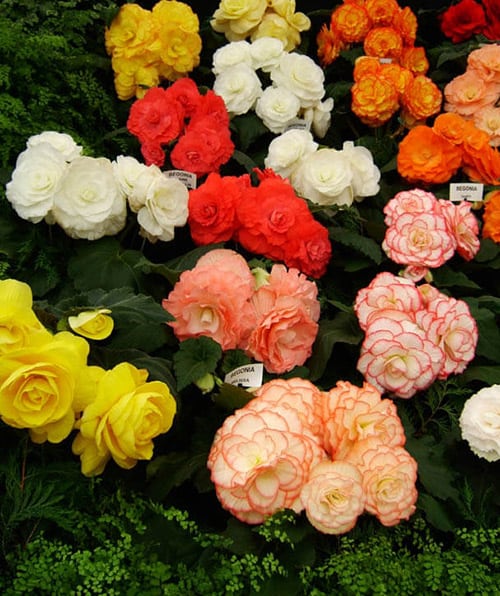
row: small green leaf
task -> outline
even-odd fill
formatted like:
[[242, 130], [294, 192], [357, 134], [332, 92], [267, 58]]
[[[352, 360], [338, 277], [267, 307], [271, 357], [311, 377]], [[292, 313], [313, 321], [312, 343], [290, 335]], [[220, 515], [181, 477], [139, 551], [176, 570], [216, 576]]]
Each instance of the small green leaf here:
[[329, 228], [329, 233], [332, 240], [347, 247], [352, 248], [370, 259], [374, 263], [379, 264], [382, 262], [383, 256], [382, 252], [378, 244], [373, 240], [346, 228], [336, 227]]
[[432, 276], [437, 287], [458, 287], [474, 289], [478, 289], [481, 288], [461, 271], [455, 271], [450, 267], [445, 265], [432, 271]]
[[470, 366], [459, 377], [460, 381], [466, 384], [472, 381], [481, 381], [489, 385], [500, 384], [500, 366]]
[[226, 383], [222, 383], [219, 391], [213, 398], [214, 403], [226, 410], [231, 411], [238, 409], [246, 405], [254, 397], [251, 393], [240, 387]]
[[208, 373], [213, 373], [222, 355], [222, 350], [220, 345], [209, 337], [200, 337], [198, 338], [191, 338], [181, 342], [179, 350], [174, 356], [174, 369], [177, 379], [178, 390], [181, 390], [190, 384], [195, 382]]

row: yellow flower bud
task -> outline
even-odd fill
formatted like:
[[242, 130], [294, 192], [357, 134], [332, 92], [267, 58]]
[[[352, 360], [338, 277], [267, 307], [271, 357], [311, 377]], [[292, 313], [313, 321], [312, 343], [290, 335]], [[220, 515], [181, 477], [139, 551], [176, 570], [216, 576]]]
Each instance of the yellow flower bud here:
[[77, 316], [68, 316], [68, 323], [73, 332], [89, 339], [98, 340], [106, 339], [112, 333], [114, 326], [114, 321], [109, 315], [111, 310], [103, 308], [94, 310], [80, 312]]

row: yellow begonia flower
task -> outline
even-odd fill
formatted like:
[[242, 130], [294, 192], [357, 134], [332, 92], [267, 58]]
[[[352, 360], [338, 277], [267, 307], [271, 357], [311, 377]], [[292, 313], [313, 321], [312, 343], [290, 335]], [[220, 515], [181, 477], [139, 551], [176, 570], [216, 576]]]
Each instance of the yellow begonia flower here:
[[35, 334], [43, 340], [49, 339], [53, 336], [41, 323], [32, 309], [32, 292], [30, 286], [25, 283], [12, 279], [0, 280], [0, 356], [6, 353], [20, 348], [34, 341]]
[[108, 309], [102, 308], [94, 310], [80, 312], [77, 316], [68, 316], [68, 324], [73, 331], [78, 334], [89, 339], [98, 340], [106, 339], [112, 333], [114, 326], [114, 321], [109, 315], [112, 311]]
[[15, 428], [29, 429], [32, 440], [38, 443], [46, 441], [57, 443], [66, 438], [74, 427], [77, 405], [88, 402], [89, 393], [93, 392], [92, 384], [89, 382], [87, 362], [89, 346], [87, 341], [68, 332], [61, 332], [54, 335], [46, 335], [44, 341], [40, 341], [3, 355], [0, 359], [0, 416], [5, 423]]
[[85, 409], [77, 425], [79, 432], [73, 442], [72, 451], [81, 457], [81, 472], [87, 476], [94, 476], [102, 473], [107, 463], [112, 458], [121, 468], [130, 469], [140, 460], [151, 459], [153, 452], [153, 438], [170, 430], [176, 411], [176, 403], [167, 385], [159, 381], [146, 382], [148, 374], [147, 370], [139, 369], [124, 361], [108, 371], [100, 370], [95, 400]]
[[212, 16], [211, 25], [214, 30], [224, 34], [229, 41], [237, 41], [248, 37], [261, 21], [268, 6], [267, 0], [221, 0], [220, 4]]

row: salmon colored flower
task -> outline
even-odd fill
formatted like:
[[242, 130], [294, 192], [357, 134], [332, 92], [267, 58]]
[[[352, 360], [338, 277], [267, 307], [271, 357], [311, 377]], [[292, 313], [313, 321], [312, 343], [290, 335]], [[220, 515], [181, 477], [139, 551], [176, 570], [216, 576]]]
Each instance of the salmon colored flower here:
[[399, 107], [399, 98], [397, 89], [390, 80], [373, 75], [368, 75], [354, 84], [351, 89], [352, 101], [351, 107], [356, 116], [363, 122], [369, 126], [376, 127], [385, 123], [395, 114]]
[[411, 182], [421, 182], [434, 184], [447, 182], [458, 170], [462, 163], [462, 152], [460, 148], [452, 144], [447, 140], [435, 133], [432, 128], [422, 125], [416, 125], [399, 144], [397, 159], [397, 169], [401, 176]]
[[357, 43], [361, 43], [368, 33], [372, 25], [372, 22], [364, 6], [363, 5], [348, 3], [350, 4], [342, 4], [331, 14], [331, 29], [337, 32], [345, 44]]
[[401, 66], [408, 69], [415, 75], [426, 75], [429, 68], [429, 64], [424, 47], [417, 47], [413, 46], [409, 47], [404, 46], [400, 58], [400, 62]]
[[470, 52], [467, 57], [467, 69], [472, 69], [481, 73], [481, 78], [486, 81], [500, 83], [500, 46], [495, 43], [484, 45]]
[[492, 147], [500, 147], [500, 107], [489, 106], [476, 111], [473, 117], [473, 121], [476, 127], [488, 133], [490, 138], [489, 142]]
[[365, 496], [362, 484], [362, 475], [356, 466], [350, 463], [342, 461], [325, 461], [318, 464], [312, 469], [307, 483], [303, 486], [300, 496], [307, 517], [312, 526], [323, 533], [335, 535], [346, 533], [354, 527], [359, 516], [363, 513], [365, 504]]
[[482, 231], [482, 236], [485, 238], [490, 238], [496, 242], [500, 242], [500, 191], [492, 191], [485, 196], [485, 205], [483, 217], [483, 221], [484, 223]]
[[478, 236], [479, 232], [478, 222], [471, 208], [471, 203], [466, 201], [456, 204], [446, 200], [440, 199], [439, 202], [441, 210], [447, 221], [449, 228], [455, 239], [457, 253], [467, 260], [472, 260], [479, 250], [480, 244]]
[[453, 79], [445, 86], [444, 91], [445, 103], [444, 110], [455, 112], [465, 117], [471, 118], [477, 110], [487, 106], [493, 105], [498, 98], [500, 91], [500, 84], [496, 82], [490, 82], [483, 79], [480, 71], [469, 67], [463, 74], [459, 75]]
[[442, 99], [442, 95], [438, 86], [429, 78], [423, 75], [416, 75], [409, 83], [406, 87], [402, 99], [402, 104], [404, 111], [408, 113], [415, 121], [422, 121], [436, 114], [440, 111]]
[[390, 59], [399, 60], [403, 47], [403, 41], [401, 36], [397, 30], [389, 26], [381, 26], [379, 27], [373, 27], [366, 36], [363, 43], [363, 48], [366, 55]]

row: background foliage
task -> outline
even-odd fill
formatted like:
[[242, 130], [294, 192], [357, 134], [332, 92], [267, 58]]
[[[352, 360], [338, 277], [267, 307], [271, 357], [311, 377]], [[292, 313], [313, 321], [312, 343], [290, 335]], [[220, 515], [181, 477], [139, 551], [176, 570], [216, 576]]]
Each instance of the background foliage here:
[[[50, 329], [74, 306], [106, 306], [113, 311], [116, 332], [102, 344], [92, 346], [91, 362], [108, 368], [124, 360], [148, 369], [151, 377], [167, 382], [177, 397], [179, 412], [173, 430], [155, 442], [155, 460], [126, 472], [110, 465], [100, 480], [83, 479], [69, 444], [34, 446], [23, 432], [2, 425], [0, 519], [2, 569], [0, 590], [7, 594], [66, 594], [237, 594], [283, 592], [294, 594], [439, 594], [496, 593], [500, 571], [499, 545], [500, 467], [476, 458], [461, 439], [457, 421], [465, 400], [483, 385], [500, 382], [500, 277], [500, 247], [484, 239], [479, 254], [468, 264], [457, 257], [435, 272], [434, 283], [441, 290], [467, 302], [478, 324], [480, 336], [476, 357], [463, 375], [439, 382], [409, 401], [396, 402], [408, 436], [407, 448], [420, 464], [418, 514], [408, 522], [389, 530], [364, 517], [352, 533], [341, 538], [318, 535], [303, 518], [283, 513], [254, 529], [228, 517], [217, 502], [205, 463], [215, 431], [230, 412], [249, 398], [245, 392], [224, 384], [208, 397], [192, 383], [207, 373], [223, 374], [247, 360], [237, 351], [221, 354], [216, 343], [198, 339], [182, 350], [165, 323], [167, 315], [160, 305], [182, 271], [194, 265], [202, 249], [194, 250], [187, 230], [178, 230], [174, 243], [149, 244], [140, 237], [133, 218], [120, 236], [92, 242], [69, 240], [59, 228], [26, 223], [16, 216], [2, 192], [28, 136], [51, 129], [69, 133], [92, 155], [114, 157], [122, 153], [141, 157], [136, 141], [124, 128], [130, 103], [116, 100], [110, 63], [103, 46], [103, 32], [121, 2], [78, 0], [44, 2], [3, 0], [0, 24], [0, 277], [22, 279], [32, 286], [38, 315]], [[381, 270], [397, 271], [379, 248], [384, 232], [382, 207], [404, 184], [395, 171], [394, 157], [400, 137], [398, 121], [391, 121], [381, 130], [370, 130], [354, 120], [349, 105], [352, 65], [358, 50], [347, 52], [326, 70], [327, 94], [335, 98], [334, 122], [323, 142], [336, 148], [346, 139], [358, 139], [370, 149], [384, 176], [380, 195], [339, 214], [321, 210], [315, 214], [329, 229], [335, 254], [327, 275], [318, 282], [322, 303], [321, 327], [312, 358], [292, 375], [306, 377], [327, 389], [340, 379], [362, 382], [355, 366], [362, 335], [351, 307], [355, 294]], [[419, 18], [419, 45], [426, 47], [433, 79], [441, 86], [465, 69], [465, 57], [477, 40], [454, 46], [442, 38], [437, 26], [437, 12], [449, 2], [400, 2], [411, 7]], [[250, 114], [234, 119], [232, 135], [242, 154], [225, 166], [224, 173], [243, 173], [246, 165], [261, 165], [270, 137]], [[213, 8], [202, 2], [188, 2], [199, 15], [204, 44], [201, 65], [194, 75], [199, 85], [211, 85], [210, 63], [213, 50], [224, 42], [207, 25]], [[303, 37], [301, 49], [313, 56], [315, 34], [335, 5], [297, 1], [297, 8], [311, 15], [312, 31]], [[445, 187], [433, 189], [437, 196], [447, 197]], [[139, 2], [149, 9], [155, 2]]]

